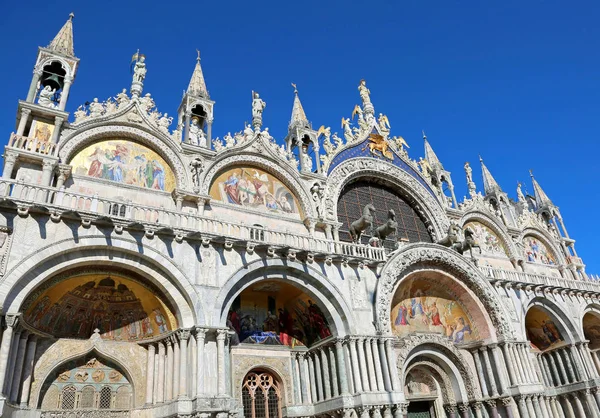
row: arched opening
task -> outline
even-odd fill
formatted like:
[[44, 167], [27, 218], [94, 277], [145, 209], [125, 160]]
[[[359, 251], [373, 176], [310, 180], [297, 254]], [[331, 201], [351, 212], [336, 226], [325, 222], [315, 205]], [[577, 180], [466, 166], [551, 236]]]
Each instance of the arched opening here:
[[96, 354], [91, 353], [86, 356], [75, 359], [62, 364], [51, 373], [42, 385], [40, 406], [42, 410], [79, 410], [116, 409], [123, 410], [132, 408], [133, 388], [131, 381], [120, 366], [109, 360], [100, 357]]
[[585, 314], [582, 321], [584, 336], [589, 342], [589, 349], [594, 352], [600, 349], [600, 312], [594, 311], [590, 311]]
[[446, 388], [448, 378], [440, 368], [435, 366], [435, 364], [425, 358], [418, 360], [414, 361], [407, 372], [404, 381], [404, 391], [406, 398], [409, 403], [408, 408], [408, 412], [409, 416], [416, 416], [426, 418], [441, 416], [439, 412], [443, 412], [443, 405], [448, 402], [447, 396], [442, 395], [453, 388]]
[[244, 418], [282, 418], [281, 410], [282, 400], [282, 385], [279, 379], [272, 373], [258, 369], [250, 372], [245, 376], [242, 386], [242, 403], [244, 411]]
[[464, 285], [448, 275], [438, 271], [421, 271], [412, 274], [402, 281], [393, 296], [391, 304], [390, 319], [393, 333], [400, 337], [415, 333], [427, 333], [438, 334], [454, 344], [460, 344], [483, 340], [490, 338], [490, 327], [485, 310]]
[[38, 88], [38, 103], [39, 105], [51, 108], [58, 108], [62, 89], [64, 85], [66, 72], [61, 63], [57, 61], [53, 61], [43, 67], [43, 71], [40, 80]]
[[282, 280], [264, 280], [247, 287], [232, 302], [227, 317], [227, 324], [236, 334], [235, 342], [239, 342], [243, 344], [251, 344], [297, 346], [302, 345], [309, 346], [332, 335], [330, 320], [325, 313], [324, 307], [319, 302], [299, 288]]
[[98, 329], [102, 339], [121, 341], [137, 341], [152, 338], [178, 328], [178, 323], [173, 310], [167, 300], [161, 297], [160, 291], [137, 274], [116, 269], [104, 268], [95, 271], [91, 269], [65, 272], [43, 283], [37, 290], [26, 299], [23, 305], [23, 321], [32, 328], [57, 338], [74, 338], [87, 339]]
[[545, 243], [537, 237], [532, 235], [527, 235], [523, 238], [524, 254], [527, 262], [554, 266], [558, 264], [555, 254], [551, 250], [546, 243]]
[[564, 330], [561, 330], [562, 326], [549, 311], [539, 306], [532, 306], [527, 312], [525, 319], [525, 323], [527, 338], [534, 347], [540, 351], [544, 351], [565, 345], [568, 341]]
[[[351, 232], [352, 224], [363, 217], [366, 206], [371, 204], [374, 208], [373, 219], [370, 225], [365, 225], [360, 239], [362, 244], [367, 244], [376, 233], [379, 226], [390, 225], [390, 221], [395, 222], [396, 230], [390, 229], [388, 234], [380, 245], [392, 250], [396, 248], [398, 242], [433, 242], [427, 222], [415, 208], [416, 204], [411, 198], [401, 193], [392, 185], [382, 180], [360, 178], [344, 186], [337, 204], [338, 219], [342, 224], [339, 231], [341, 241], [353, 241], [353, 236]], [[393, 218], [390, 214], [391, 210], [394, 214]]]

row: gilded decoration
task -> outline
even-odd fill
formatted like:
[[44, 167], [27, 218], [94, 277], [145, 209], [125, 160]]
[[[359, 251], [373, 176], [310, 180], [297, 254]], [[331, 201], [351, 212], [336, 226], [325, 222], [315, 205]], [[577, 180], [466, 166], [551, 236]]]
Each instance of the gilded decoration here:
[[285, 345], [293, 347], [299, 345], [309, 345], [332, 335], [329, 326], [328, 320], [322, 310], [310, 297], [294, 286], [280, 281], [268, 281], [260, 282], [243, 291], [234, 301], [228, 314], [227, 324], [236, 334], [233, 341], [242, 343], [272, 345]]
[[470, 228], [474, 233], [474, 237], [476, 242], [480, 247], [484, 254], [506, 256], [508, 253], [502, 241], [494, 231], [487, 226], [479, 222], [473, 221], [464, 224], [463, 230]]
[[116, 139], [93, 143], [75, 155], [70, 164], [73, 168], [75, 174], [87, 176], [145, 188], [172, 192], [176, 185], [175, 175], [164, 159], [155, 152], [143, 145], [126, 140]]
[[261, 169], [250, 166], [239, 166], [228, 170], [217, 177], [211, 186], [209, 194], [214, 199], [226, 203], [258, 209], [265, 209], [270, 212], [279, 213], [300, 214], [300, 205], [295, 195], [281, 182], [275, 177]]
[[102, 339], [122, 341], [136, 341], [154, 337], [177, 328], [177, 324], [171, 311], [151, 290], [137, 282], [118, 275], [88, 274], [61, 281], [45, 290], [25, 312], [24, 319], [29, 325], [39, 330], [57, 337], [74, 338], [89, 338], [96, 328], [100, 330]]
[[595, 313], [586, 313], [583, 318], [583, 329], [585, 337], [589, 342], [589, 348], [593, 350], [600, 348], [600, 316]]
[[550, 249], [542, 242], [536, 237], [532, 236], [527, 236], [523, 239], [524, 249], [524, 254], [528, 262], [550, 265], [557, 265], [556, 259], [554, 255]]
[[564, 345], [564, 338], [554, 321], [545, 310], [535, 306], [528, 310], [525, 320], [525, 323], [528, 339], [534, 347], [542, 351], [559, 346]]
[[50, 141], [55, 128], [56, 127], [52, 124], [40, 121], [41, 120], [36, 120], [32, 122], [29, 136], [37, 139], [43, 142], [48, 142]]
[[458, 285], [456, 289], [449, 287], [442, 287], [433, 279], [419, 278], [411, 281], [399, 288], [392, 301], [391, 319], [394, 335], [402, 336], [416, 332], [427, 332], [441, 334], [453, 343], [461, 343], [479, 340], [479, 335], [464, 307], [451, 292], [452, 290], [459, 291]]

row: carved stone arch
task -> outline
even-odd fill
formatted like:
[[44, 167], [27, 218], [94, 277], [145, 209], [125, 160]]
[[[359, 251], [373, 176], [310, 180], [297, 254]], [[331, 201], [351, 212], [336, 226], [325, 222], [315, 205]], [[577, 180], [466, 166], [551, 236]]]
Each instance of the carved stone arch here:
[[88, 266], [118, 266], [124, 270], [136, 273], [155, 285], [176, 311], [177, 319], [180, 327], [190, 327], [197, 324], [205, 325], [205, 316], [199, 294], [192, 284], [194, 282], [188, 278], [173, 261], [157, 250], [144, 246], [142, 255], [137, 241], [120, 238], [112, 240], [111, 246], [107, 246], [105, 235], [80, 237], [77, 245], [72, 238], [54, 242], [26, 256], [9, 271], [0, 285], [0, 295], [3, 295], [2, 313], [19, 313], [23, 303], [27, 297], [32, 297], [44, 282], [65, 271]]
[[338, 337], [356, 333], [353, 314], [342, 292], [324, 275], [318, 270], [306, 264], [279, 259], [270, 259], [268, 260], [257, 260], [239, 269], [224, 284], [216, 297], [213, 309], [213, 326], [226, 327], [228, 310], [235, 298], [244, 290], [255, 283], [265, 280], [282, 280], [299, 288], [321, 303], [325, 309], [324, 313], [327, 319], [332, 326], [331, 332]]
[[[456, 399], [453, 391], [447, 390], [453, 386], [446, 372], [436, 363], [425, 357], [422, 358], [416, 357], [409, 365], [406, 370], [406, 374], [410, 373], [413, 368], [420, 367], [424, 367], [428, 369], [432, 376], [432, 379], [438, 380], [438, 383], [444, 404], [452, 403], [456, 403]], [[404, 381], [405, 377], [401, 379]]]
[[433, 228], [434, 240], [439, 239], [445, 235], [448, 229], [450, 222], [438, 199], [434, 196], [414, 177], [400, 168], [390, 163], [372, 158], [363, 157], [346, 160], [334, 168], [328, 176], [325, 188], [324, 199], [326, 210], [326, 216], [329, 220], [337, 221], [338, 217], [337, 210], [337, 203], [343, 190], [348, 183], [360, 177], [369, 178], [377, 178], [388, 182], [395, 186], [406, 196], [415, 201], [415, 208]]
[[484, 306], [495, 329], [497, 335], [490, 335], [492, 340], [498, 338], [511, 339], [514, 334], [506, 308], [492, 286], [472, 263], [464, 257], [449, 249], [436, 244], [416, 243], [404, 247], [390, 258], [384, 266], [381, 272], [376, 289], [375, 322], [380, 333], [390, 334], [391, 326], [390, 319], [392, 298], [402, 281], [416, 271], [432, 269], [447, 273], [473, 291], [478, 299]]
[[527, 314], [532, 307], [537, 307], [549, 313], [551, 317], [557, 321], [556, 325], [561, 333], [568, 339], [567, 343], [576, 343], [585, 340], [582, 333], [578, 331], [583, 328], [573, 322], [571, 318], [572, 315], [564, 310], [560, 305], [544, 297], [535, 297], [529, 301], [529, 302], [525, 308], [524, 320], [522, 322], [522, 327], [523, 335], [527, 336], [526, 320]]
[[[134, 406], [143, 406], [145, 390], [145, 360], [134, 362], [127, 354], [127, 350], [124, 351], [116, 347], [119, 343], [104, 341], [98, 334], [94, 334], [89, 340], [59, 340], [52, 344], [38, 359], [33, 374], [29, 404], [31, 408], [36, 408], [40, 405], [42, 392], [45, 382], [51, 377], [55, 370], [70, 361], [87, 356], [93, 353], [97, 353], [99, 357], [104, 358], [115, 364], [124, 372], [133, 389]], [[130, 344], [135, 350], [139, 350], [140, 354], [146, 350], [136, 344]]]
[[536, 228], [531, 227], [527, 227], [520, 232], [519, 238], [519, 242], [523, 244], [523, 241], [526, 236], [533, 236], [544, 243], [552, 252], [556, 256], [558, 261], [557, 266], [563, 266], [567, 264], [564, 254], [561, 250], [560, 247], [555, 244], [555, 238], [547, 231]]
[[469, 211], [463, 215], [459, 223], [462, 229], [469, 222], [479, 222], [490, 228], [502, 240], [508, 251], [507, 257], [511, 259], [522, 259], [523, 255], [518, 253], [518, 251], [513, 241], [507, 231], [505, 226], [487, 214], [478, 210], [474, 211]]
[[305, 217], [314, 217], [316, 213], [309, 192], [304, 184], [298, 180], [298, 171], [294, 172], [291, 167], [284, 166], [261, 155], [250, 153], [236, 153], [236, 154], [224, 156], [216, 161], [206, 169], [200, 182], [201, 186], [200, 191], [200, 195], [208, 195], [211, 187], [215, 178], [228, 168], [241, 164], [245, 164], [252, 165], [265, 170], [271, 174], [288, 187], [300, 202]]
[[77, 64], [70, 63], [61, 57], [54, 55], [48, 55], [46, 58], [39, 62], [35, 69], [36, 70], [42, 71], [45, 66], [53, 63], [54, 62], [59, 62], [65, 71], [66, 72], [65, 77], [74, 77], [75, 67], [76, 69]]
[[168, 143], [158, 137], [155, 133], [146, 131], [140, 126], [135, 126], [123, 122], [111, 121], [109, 125], [105, 123], [101, 124], [82, 125], [82, 129], [76, 130], [60, 140], [58, 153], [63, 162], [69, 163], [76, 153], [95, 142], [106, 139], [117, 138], [129, 139], [142, 144], [153, 150], [163, 157], [173, 171], [177, 182], [177, 188], [187, 190], [191, 190], [193, 185], [191, 184], [188, 171], [181, 156], [181, 149], [178, 144], [172, 143]]
[[473, 378], [473, 374], [469, 362], [461, 351], [457, 349], [455, 345], [446, 338], [438, 334], [413, 334], [399, 340], [400, 350], [398, 350], [397, 365], [400, 378], [401, 387], [403, 387], [407, 368], [412, 363], [415, 358], [423, 356], [429, 358], [444, 369], [449, 377], [454, 377], [456, 380], [452, 386], [453, 390], [458, 402], [465, 402], [474, 400], [481, 397], [481, 390]]
[[578, 322], [579, 327], [578, 330], [584, 338], [586, 340], [590, 340], [590, 349], [594, 349], [598, 348], [598, 343], [600, 339], [594, 336], [593, 340], [586, 335], [584, 324], [584, 320], [587, 314], [593, 315], [600, 323], [600, 304], [597, 300], [587, 304], [583, 310], [579, 321]]
[[241, 400], [242, 396], [242, 387], [244, 380], [249, 373], [254, 372], [265, 371], [272, 375], [278, 381], [281, 386], [282, 401], [282, 405], [293, 405], [292, 384], [291, 375], [290, 371], [286, 369], [286, 361], [282, 359], [270, 358], [261, 357], [262, 361], [257, 358], [246, 357], [241, 362], [236, 364], [235, 372], [233, 377], [234, 393], [235, 398]]

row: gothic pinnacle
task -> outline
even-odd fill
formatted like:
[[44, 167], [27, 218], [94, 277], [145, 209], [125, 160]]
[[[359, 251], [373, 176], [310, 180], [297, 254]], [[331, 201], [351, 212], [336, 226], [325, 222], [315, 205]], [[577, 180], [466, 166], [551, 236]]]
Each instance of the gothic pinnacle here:
[[63, 26], [55, 37], [48, 46], [48, 50], [49, 49], [62, 54], [73, 57], [74, 53], [73, 31], [72, 22], [74, 17], [74, 13], [70, 13], [67, 22]]

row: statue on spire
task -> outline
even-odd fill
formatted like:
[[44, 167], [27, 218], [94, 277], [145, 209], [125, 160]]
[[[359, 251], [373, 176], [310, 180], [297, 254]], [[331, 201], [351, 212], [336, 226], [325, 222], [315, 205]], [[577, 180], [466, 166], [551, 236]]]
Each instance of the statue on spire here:
[[257, 92], [252, 91], [252, 95], [253, 99], [252, 104], [252, 117], [253, 115], [252, 124], [256, 130], [261, 128], [262, 122], [262, 114], [267, 104], [262, 100]]
[[358, 89], [363, 103], [363, 107], [365, 107], [369, 104], [371, 104], [370, 95], [370, 91], [367, 87], [366, 84], [366, 80], [362, 79], [359, 84]]
[[145, 55], [139, 53], [139, 49], [132, 57], [132, 64], [135, 63], [133, 69], [133, 78], [131, 87], [131, 91], [132, 97], [140, 97], [143, 87], [143, 82], [145, 78], [147, 71], [145, 61]]

